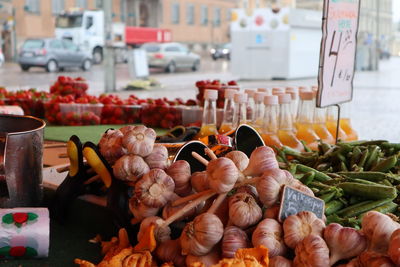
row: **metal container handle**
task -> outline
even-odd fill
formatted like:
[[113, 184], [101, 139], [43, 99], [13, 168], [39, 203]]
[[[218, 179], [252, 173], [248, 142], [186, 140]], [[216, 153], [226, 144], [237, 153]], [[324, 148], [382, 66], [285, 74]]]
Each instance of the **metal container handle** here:
[[8, 134], [4, 132], [0, 132], [0, 198], [9, 198], [9, 192], [7, 183], [7, 179], [5, 171], [6, 170], [5, 166], [6, 158], [6, 151], [8, 136]]

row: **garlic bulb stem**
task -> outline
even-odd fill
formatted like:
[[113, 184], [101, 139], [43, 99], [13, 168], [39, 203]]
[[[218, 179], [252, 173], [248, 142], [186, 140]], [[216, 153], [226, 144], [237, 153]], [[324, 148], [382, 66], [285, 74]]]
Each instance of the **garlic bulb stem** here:
[[205, 148], [205, 153], [212, 159], [217, 159], [217, 157], [213, 151], [209, 148]]
[[227, 196], [228, 192], [220, 194], [219, 194], [217, 198], [213, 203], [212, 205], [207, 212], [210, 213], [214, 214], [219, 207], [223, 202]]
[[215, 192], [213, 190], [209, 189], [210, 190], [203, 191], [193, 194], [190, 195], [186, 197], [180, 198], [172, 202], [171, 205], [173, 207], [178, 206], [185, 203], [196, 199], [211, 192]]
[[[181, 205], [189, 201], [191, 201], [200, 197], [211, 192], [215, 192], [211, 189], [210, 189], [190, 195], [186, 197], [181, 198], [171, 203], [171, 205], [172, 207]], [[256, 177], [248, 179], [247, 179], [242, 182], [236, 183], [234, 187], [235, 188], [236, 188], [249, 184], [256, 184], [260, 177]]]
[[211, 191], [206, 194], [187, 204], [181, 209], [177, 212], [175, 213], [166, 220], [164, 222], [161, 227], [165, 227], [169, 225], [182, 216], [187, 212], [194, 208], [202, 202], [213, 196], [215, 194], [217, 194], [213, 191]]
[[199, 154], [197, 152], [193, 152], [191, 153], [194, 158], [196, 159], [201, 163], [206, 166], [208, 165], [209, 161], [204, 158]]

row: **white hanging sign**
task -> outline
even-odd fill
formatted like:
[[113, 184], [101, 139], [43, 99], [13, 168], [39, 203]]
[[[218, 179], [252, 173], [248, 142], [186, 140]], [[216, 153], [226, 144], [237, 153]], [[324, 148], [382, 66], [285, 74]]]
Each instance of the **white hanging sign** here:
[[324, 0], [324, 6], [322, 30], [323, 35], [321, 43], [320, 60], [318, 79], [319, 88], [317, 100], [317, 107], [324, 107], [336, 104], [347, 102], [352, 100], [353, 82], [355, 66], [355, 61], [357, 42], [357, 36], [359, 20], [360, 0]]

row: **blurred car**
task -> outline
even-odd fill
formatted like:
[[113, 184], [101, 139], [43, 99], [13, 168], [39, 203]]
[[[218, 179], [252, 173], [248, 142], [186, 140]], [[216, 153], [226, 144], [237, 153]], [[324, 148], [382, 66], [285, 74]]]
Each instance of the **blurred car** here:
[[24, 43], [19, 54], [18, 62], [23, 71], [27, 71], [32, 67], [43, 67], [49, 72], [54, 72], [69, 67], [79, 67], [83, 70], [86, 71], [90, 69], [92, 65], [91, 53], [82, 50], [71, 41], [66, 39], [43, 38], [41, 39], [27, 39]]
[[229, 43], [222, 45], [214, 47], [216, 48], [211, 48], [210, 51], [211, 57], [214, 59], [212, 60], [216, 60], [220, 58], [225, 58], [229, 60], [230, 60], [231, 44]]
[[178, 43], [147, 43], [141, 47], [147, 52], [147, 56], [148, 62], [150, 68], [162, 68], [167, 72], [174, 73], [177, 69], [186, 68], [190, 68], [194, 71], [198, 70], [200, 66], [200, 56], [190, 51], [185, 45]]
[[1, 47], [0, 48], [0, 66], [2, 66], [4, 64], [5, 60], [4, 54], [3, 53]]

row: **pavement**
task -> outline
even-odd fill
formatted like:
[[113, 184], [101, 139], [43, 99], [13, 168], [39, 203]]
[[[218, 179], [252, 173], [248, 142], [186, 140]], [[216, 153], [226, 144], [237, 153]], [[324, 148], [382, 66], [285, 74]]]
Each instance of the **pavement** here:
[[[381, 61], [379, 71], [371, 72], [357, 72], [354, 81], [354, 95], [353, 100], [350, 104], [351, 110], [351, 118], [353, 126], [359, 134], [360, 139], [386, 139], [393, 142], [400, 142], [400, 58], [396, 57], [386, 61]], [[171, 74], [167, 74], [155, 70], [151, 70], [151, 77], [159, 81], [163, 86], [155, 90], [123, 91], [122, 89], [131, 80], [127, 64], [116, 64], [117, 94], [123, 97], [133, 94], [143, 98], [150, 97], [156, 98], [161, 97], [175, 98], [180, 97], [184, 99], [195, 98], [197, 91], [194, 85], [195, 81], [205, 79], [218, 79], [225, 81], [238, 79], [229, 72], [230, 63], [224, 60], [214, 61], [204, 57], [200, 70], [196, 72], [185, 70]], [[22, 72], [17, 64], [7, 63], [0, 69], [0, 85], [4, 85], [9, 90], [25, 89], [33, 87], [43, 90], [48, 90], [50, 85], [56, 80], [59, 75], [81, 76], [87, 79], [90, 87], [89, 94], [99, 95], [104, 92], [103, 86], [104, 72], [101, 65], [94, 66], [90, 72], [83, 72], [77, 69], [59, 73], [48, 73], [41, 69], [32, 69], [28, 72]], [[317, 79], [288, 80], [276, 81], [272, 80], [238, 81], [242, 88], [251, 88], [281, 86], [308, 86], [317, 84]]]

